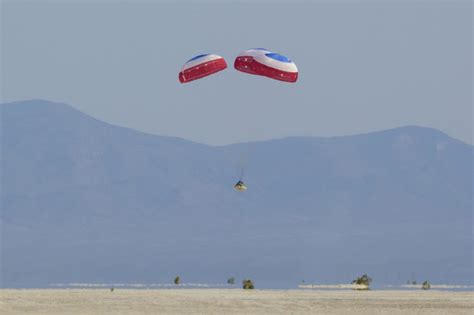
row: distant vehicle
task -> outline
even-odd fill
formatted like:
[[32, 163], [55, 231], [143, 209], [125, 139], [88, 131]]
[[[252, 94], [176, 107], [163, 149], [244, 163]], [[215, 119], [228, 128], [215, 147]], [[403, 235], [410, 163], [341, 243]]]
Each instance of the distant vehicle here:
[[354, 290], [369, 290], [369, 287], [372, 281], [372, 277], [371, 279], [367, 274], [362, 275], [364, 276], [359, 277], [355, 280], [352, 281], [352, 285], [354, 285]]
[[240, 180], [234, 185], [234, 189], [235, 189], [242, 192], [246, 190], [247, 190], [247, 186]]

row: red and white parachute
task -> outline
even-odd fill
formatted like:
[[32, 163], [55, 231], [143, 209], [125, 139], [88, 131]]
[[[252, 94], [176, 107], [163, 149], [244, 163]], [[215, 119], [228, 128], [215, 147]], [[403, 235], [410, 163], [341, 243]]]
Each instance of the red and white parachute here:
[[227, 64], [223, 57], [213, 54], [203, 54], [194, 57], [187, 61], [183, 66], [179, 74], [179, 80], [181, 83], [185, 83], [208, 76], [215, 73], [223, 70], [227, 68]]
[[235, 60], [234, 65], [235, 69], [246, 73], [264, 76], [274, 79], [287, 82], [296, 82], [298, 77], [298, 70], [294, 62], [282, 55], [277, 53], [274, 53], [262, 48], [256, 48], [247, 50], [239, 54]]
[[[294, 62], [281, 54], [275, 53], [263, 48], [255, 48], [241, 52], [236, 58], [234, 62], [234, 68], [239, 71], [254, 75], [258, 75], [286, 82], [296, 82], [298, 78], [298, 70]], [[179, 73], [179, 82], [185, 83], [202, 78], [223, 70], [227, 68], [227, 64], [223, 57], [215, 54], [202, 54], [194, 57], [186, 62]]]

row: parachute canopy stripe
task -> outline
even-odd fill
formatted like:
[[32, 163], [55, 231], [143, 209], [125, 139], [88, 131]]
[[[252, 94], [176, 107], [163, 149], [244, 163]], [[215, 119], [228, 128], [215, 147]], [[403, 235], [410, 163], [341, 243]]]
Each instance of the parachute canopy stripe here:
[[179, 74], [179, 81], [182, 83], [190, 82], [191, 81], [202, 78], [215, 73], [223, 70], [227, 68], [227, 65], [224, 59], [220, 56], [213, 54], [203, 54], [192, 58], [187, 62], [183, 66]]
[[237, 70], [247, 73], [257, 75], [259, 75], [256, 71], [252, 69], [252, 65], [254, 62], [256, 56], [263, 55], [267, 53], [271, 53], [269, 51], [263, 48], [253, 48], [255, 49], [250, 49], [242, 52], [238, 55], [234, 62], [234, 68]]
[[252, 65], [253, 72], [254, 71], [259, 75], [271, 78], [276, 80], [288, 82], [296, 82], [298, 77], [298, 72], [289, 71], [285, 71], [256, 62]]
[[192, 58], [184, 64], [181, 70], [182, 71], [186, 70], [190, 68], [216, 60], [220, 59], [224, 60], [223, 57], [213, 54], [203, 54]]
[[198, 55], [188, 60], [187, 63], [191, 61], [193, 61], [197, 59], [202, 58], [202, 57], [210, 55], [211, 54], [200, 54], [202, 55]]
[[[271, 54], [267, 54], [256, 56], [255, 59], [256, 62], [272, 68], [287, 72], [298, 72], [296, 65], [290, 60], [282, 55], [270, 53]], [[284, 58], [285, 62], [280, 60]], [[281, 59], [276, 59], [276, 58], [280, 58]], [[280, 57], [275, 57], [278, 56]]]
[[253, 49], [249, 49], [242, 52], [237, 56], [240, 57], [246, 56], [250, 57], [254, 57], [258, 55], [262, 55], [268, 53], [272, 53], [266, 49], [262, 48], [255, 48]]
[[291, 61], [286, 57], [282, 55], [275, 53], [267, 53], [264, 55], [270, 58], [278, 61], [290, 63]]
[[237, 70], [247, 73], [256, 75], [260, 75], [255, 71], [253, 70], [252, 65], [254, 62], [254, 58], [252, 57], [247, 56], [243, 56], [241, 57], [237, 57], [234, 62], [234, 68]]

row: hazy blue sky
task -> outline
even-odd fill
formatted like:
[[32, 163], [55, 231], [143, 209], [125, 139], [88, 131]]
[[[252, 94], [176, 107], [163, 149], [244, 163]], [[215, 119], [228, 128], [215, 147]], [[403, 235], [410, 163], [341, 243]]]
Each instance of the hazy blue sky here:
[[[294, 135], [325, 136], [353, 134], [413, 124], [436, 128], [472, 144], [473, 107], [472, 96], [472, 1], [275, 1], [135, 1], [115, 3], [111, 1], [3, 1], [1, 8], [1, 88], [2, 102], [35, 98], [65, 102], [88, 114], [108, 122], [156, 134], [177, 136], [207, 144], [221, 144]], [[235, 56], [241, 51], [252, 47], [262, 47], [285, 54], [296, 63], [300, 71], [299, 81], [294, 85], [236, 72], [232, 67]], [[182, 85], [178, 83], [178, 73], [183, 63], [194, 55], [211, 51], [225, 57], [230, 67], [225, 71], [205, 79]]]

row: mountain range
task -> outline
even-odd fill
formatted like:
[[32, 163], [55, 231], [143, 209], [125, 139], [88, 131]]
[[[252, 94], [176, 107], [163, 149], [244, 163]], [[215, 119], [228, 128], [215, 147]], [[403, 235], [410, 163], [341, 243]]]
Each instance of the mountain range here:
[[[56, 283], [168, 283], [178, 274], [184, 282], [223, 283], [233, 275], [236, 279], [251, 278], [257, 287], [294, 287], [303, 280], [307, 283], [346, 283], [367, 272], [376, 284], [403, 283], [414, 278], [439, 283], [473, 284], [473, 171], [474, 155], [473, 146], [454, 139], [435, 129], [411, 126], [351, 136], [333, 137], [296, 137], [219, 146], [209, 146], [178, 138], [153, 135], [109, 124], [91, 117], [68, 105], [40, 100], [31, 100], [1, 104], [1, 160], [0, 169], [1, 287], [44, 287]], [[232, 189], [242, 173], [249, 190], [242, 193]]]

